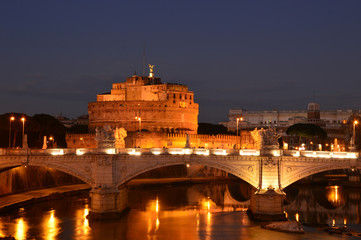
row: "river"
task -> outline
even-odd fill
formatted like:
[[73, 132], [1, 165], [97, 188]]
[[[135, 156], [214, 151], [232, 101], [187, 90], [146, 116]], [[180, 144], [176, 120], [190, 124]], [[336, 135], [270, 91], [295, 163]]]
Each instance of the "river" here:
[[[9, 211], [0, 215], [0, 237], [11, 235], [18, 240], [27, 239], [93, 239], [138, 239], [161, 240], [165, 239], [178, 240], [184, 239], [189, 240], [252, 239], [256, 240], [265, 239], [360, 239], [355, 236], [348, 236], [330, 235], [316, 227], [304, 226], [305, 234], [297, 234], [277, 232], [260, 228], [260, 223], [255, 223], [248, 217], [246, 210], [249, 203], [248, 199], [253, 190], [247, 183], [238, 182], [199, 184], [173, 184], [146, 186], [131, 186], [129, 190], [129, 202], [131, 209], [129, 214], [118, 220], [96, 221], [88, 221], [86, 217], [89, 211], [89, 198], [81, 195], [48, 201]], [[361, 191], [355, 187], [311, 185], [295, 185], [287, 189], [287, 200], [286, 211], [290, 219], [297, 219], [301, 222], [313, 223], [326, 223], [330, 225], [346, 226], [361, 233], [360, 216], [360, 201]]]

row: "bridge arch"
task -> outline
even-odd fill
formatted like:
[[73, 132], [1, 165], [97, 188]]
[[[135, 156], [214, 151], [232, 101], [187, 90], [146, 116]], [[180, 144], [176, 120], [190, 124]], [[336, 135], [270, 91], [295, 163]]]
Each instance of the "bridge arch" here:
[[194, 157], [190, 157], [188, 158], [180, 156], [169, 156], [163, 161], [143, 161], [143, 164], [139, 164], [139, 166], [129, 171], [125, 171], [121, 169], [121, 167], [116, 170], [120, 172], [119, 177], [115, 185], [118, 187], [136, 177], [144, 173], [163, 167], [188, 164], [193, 165], [200, 165], [204, 166], [211, 167], [224, 171], [233, 175], [243, 180], [251, 185], [256, 188], [258, 187], [258, 183], [259, 175], [258, 166], [255, 162], [242, 165], [235, 163], [237, 162], [227, 161], [223, 162], [215, 159], [200, 158]]
[[4, 169], [9, 170], [17, 167], [26, 166], [34, 166], [39, 167], [48, 168], [60, 171], [64, 173], [66, 173], [79, 179], [89, 185], [93, 187], [94, 183], [92, 179], [79, 173], [79, 171], [78, 170], [63, 164], [61, 164], [49, 161], [45, 162], [39, 161], [32, 162], [34, 161], [24, 162], [20, 163], [16, 161], [14, 162], [10, 161], [0, 162], [0, 170]]
[[313, 164], [307, 165], [293, 169], [291, 168], [293, 167], [289, 167], [286, 169], [286, 173], [288, 171], [292, 174], [284, 174], [285, 176], [282, 180], [281, 184], [282, 188], [285, 188], [294, 183], [306, 177], [319, 173], [327, 171], [347, 169], [357, 167], [352, 162], [348, 161], [333, 161], [335, 162], [331, 162], [319, 164]]

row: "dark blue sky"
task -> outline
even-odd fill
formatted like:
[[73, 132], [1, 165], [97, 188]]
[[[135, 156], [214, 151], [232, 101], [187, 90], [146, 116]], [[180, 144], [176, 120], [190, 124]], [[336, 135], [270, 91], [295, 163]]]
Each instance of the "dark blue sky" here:
[[195, 94], [195, 100], [200, 106], [199, 122], [215, 122], [227, 120], [228, 109], [235, 108], [253, 110], [282, 109], [306, 109], [308, 102], [315, 100], [320, 103], [322, 109], [361, 109], [361, 0], [335, 1], [330, 0], [300, 1], [253, 1], [98, 1], [92, 0], [32, 1], [2, 0], [0, 4], [0, 113], [13, 112], [60, 114], [71, 117], [87, 113], [87, 103], [96, 100], [96, 94], [110, 91], [112, 82], [122, 82], [135, 71], [142, 74], [142, 58], [144, 41], [146, 46], [146, 62], [155, 65], [155, 74], [165, 82], [185, 83]]

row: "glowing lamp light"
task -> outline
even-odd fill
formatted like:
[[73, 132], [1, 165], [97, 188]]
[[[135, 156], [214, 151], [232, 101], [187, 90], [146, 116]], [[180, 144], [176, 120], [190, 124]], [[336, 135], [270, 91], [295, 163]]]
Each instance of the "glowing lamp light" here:
[[64, 155], [64, 150], [62, 149], [58, 149], [60, 150], [56, 150], [52, 151], [51, 155], [55, 156], [60, 155]]
[[115, 154], [115, 148], [108, 148], [107, 150], [106, 148], [106, 152], [105, 150], [106, 154]]
[[181, 155], [185, 154], [184, 149], [178, 149], [174, 148], [172, 149], [168, 149], [168, 153], [172, 154], [173, 155]]
[[280, 156], [280, 151], [276, 150], [274, 151], [273, 152], [273, 156], [277, 157]]
[[209, 149], [197, 149], [193, 151], [196, 153], [194, 154], [208, 156], [209, 154]]
[[82, 155], [86, 152], [84, 152], [80, 149], [76, 149], [76, 155]]
[[189, 148], [185, 149], [182, 149], [183, 154], [189, 155], [192, 154], [192, 149], [187, 149]]
[[223, 155], [223, 156], [227, 155], [227, 151], [224, 149], [218, 150], [220, 149], [215, 149], [217, 150], [214, 150], [213, 154], [216, 155]]
[[298, 151], [294, 153], [293, 156], [296, 157], [300, 157], [300, 152]]
[[157, 149], [153, 149], [151, 150], [152, 154], [156, 155], [160, 155], [162, 152], [162, 151]]
[[141, 152], [140, 151], [136, 151], [136, 149], [133, 149], [127, 153], [130, 155], [137, 155], [137, 156], [141, 155]]

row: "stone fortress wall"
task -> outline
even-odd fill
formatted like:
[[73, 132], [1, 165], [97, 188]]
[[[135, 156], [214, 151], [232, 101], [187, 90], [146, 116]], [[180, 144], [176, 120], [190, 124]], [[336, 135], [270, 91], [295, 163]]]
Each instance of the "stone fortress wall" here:
[[198, 125], [198, 104], [194, 102], [194, 96], [193, 92], [189, 91], [187, 86], [178, 84], [162, 83], [160, 78], [154, 78], [134, 75], [134, 76], [127, 78], [126, 82], [113, 84], [113, 88], [109, 94], [101, 94], [97, 96], [97, 101], [88, 104], [89, 124], [90, 132], [95, 132], [96, 128], [108, 124], [113, 128], [118, 127], [122, 127], [129, 131], [137, 131], [144, 129], [153, 132], [174, 132], [196, 134]]
[[[176, 133], [174, 134], [170, 133], [150, 132], [128, 132], [128, 136], [124, 139], [126, 148], [132, 148], [136, 147], [143, 148], [184, 148], [188, 137], [191, 148], [222, 149], [236, 149], [234, 148], [250, 149], [254, 149], [254, 140], [249, 132], [244, 131], [241, 135], [243, 137], [231, 135], [221, 135], [185, 134]], [[95, 134], [66, 134], [66, 140], [69, 148], [96, 148], [97, 146], [95, 139]]]

